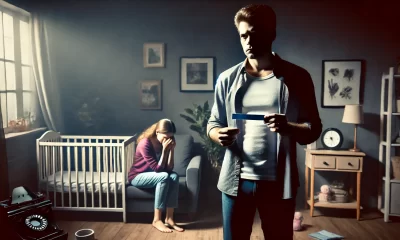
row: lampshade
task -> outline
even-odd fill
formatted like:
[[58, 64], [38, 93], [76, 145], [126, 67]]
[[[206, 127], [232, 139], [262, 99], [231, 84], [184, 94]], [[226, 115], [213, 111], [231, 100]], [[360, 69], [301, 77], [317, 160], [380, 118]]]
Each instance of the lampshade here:
[[344, 113], [343, 115], [342, 122], [347, 123], [358, 124], [362, 124], [364, 120], [363, 115], [363, 110], [361, 105], [345, 105]]

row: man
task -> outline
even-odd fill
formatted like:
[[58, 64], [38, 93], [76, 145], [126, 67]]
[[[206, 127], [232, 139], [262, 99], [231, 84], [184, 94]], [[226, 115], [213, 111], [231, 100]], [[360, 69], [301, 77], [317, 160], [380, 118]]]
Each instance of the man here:
[[[296, 142], [303, 145], [311, 143], [318, 139], [322, 129], [322, 125], [316, 103], [312, 79], [307, 71], [282, 59], [276, 54], [272, 52], [272, 44], [276, 36], [276, 17], [274, 12], [268, 5], [249, 5], [239, 10], [234, 19], [240, 38], [241, 44], [246, 57], [244, 61], [223, 72], [217, 80], [213, 107], [207, 128], [207, 134], [214, 141], [227, 148], [225, 154], [218, 183], [218, 189], [222, 192], [223, 224], [224, 239], [250, 239], [255, 211], [258, 210], [262, 223], [263, 232], [266, 239], [277, 239], [284, 240], [293, 238], [292, 224], [295, 210], [295, 200], [299, 183], [296, 159]], [[240, 120], [231, 118], [234, 113], [262, 115], [262, 120]]]

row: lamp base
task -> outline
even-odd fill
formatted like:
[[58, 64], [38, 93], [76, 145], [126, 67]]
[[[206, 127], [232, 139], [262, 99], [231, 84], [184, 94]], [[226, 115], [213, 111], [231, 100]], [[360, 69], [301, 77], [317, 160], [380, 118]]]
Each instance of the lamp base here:
[[352, 148], [350, 149], [349, 150], [349, 151], [354, 152], [360, 152], [360, 149]]

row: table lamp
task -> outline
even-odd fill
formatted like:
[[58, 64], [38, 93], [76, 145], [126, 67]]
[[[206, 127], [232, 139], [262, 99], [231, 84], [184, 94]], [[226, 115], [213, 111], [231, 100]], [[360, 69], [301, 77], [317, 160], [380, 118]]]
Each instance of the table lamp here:
[[357, 126], [358, 124], [362, 124], [364, 120], [363, 117], [363, 110], [361, 105], [345, 105], [344, 113], [343, 115], [342, 122], [346, 123], [350, 123], [355, 125], [354, 128], [354, 147], [351, 149], [348, 150], [355, 152], [357, 152], [361, 150], [356, 148], [357, 136]]

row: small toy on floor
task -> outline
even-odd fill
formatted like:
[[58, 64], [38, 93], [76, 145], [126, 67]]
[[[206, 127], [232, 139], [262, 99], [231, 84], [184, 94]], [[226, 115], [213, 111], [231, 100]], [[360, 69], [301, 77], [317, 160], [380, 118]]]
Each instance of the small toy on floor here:
[[293, 230], [295, 231], [299, 231], [303, 228], [302, 227], [303, 216], [301, 212], [295, 212], [293, 222]]

